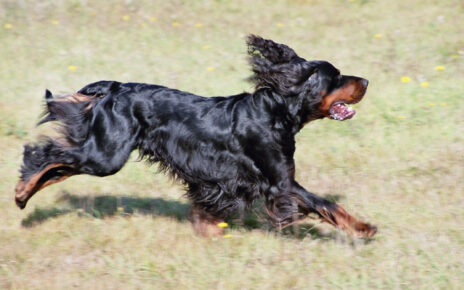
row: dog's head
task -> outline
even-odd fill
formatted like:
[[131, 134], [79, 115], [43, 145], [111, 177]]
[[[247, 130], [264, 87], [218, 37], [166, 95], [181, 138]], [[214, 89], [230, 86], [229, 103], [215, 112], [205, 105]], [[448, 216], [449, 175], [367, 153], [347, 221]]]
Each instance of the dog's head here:
[[347, 104], [354, 104], [362, 100], [368, 85], [368, 80], [359, 77], [342, 75], [339, 70], [327, 61], [308, 61], [298, 56], [293, 49], [283, 44], [278, 44], [271, 40], [264, 39], [258, 36], [250, 35], [247, 40], [250, 61], [254, 74], [252, 78], [258, 88], [263, 87], [270, 87], [283, 97], [291, 98], [300, 104], [299, 109], [306, 119], [304, 122], [326, 117], [340, 121], [349, 119], [357, 113]]

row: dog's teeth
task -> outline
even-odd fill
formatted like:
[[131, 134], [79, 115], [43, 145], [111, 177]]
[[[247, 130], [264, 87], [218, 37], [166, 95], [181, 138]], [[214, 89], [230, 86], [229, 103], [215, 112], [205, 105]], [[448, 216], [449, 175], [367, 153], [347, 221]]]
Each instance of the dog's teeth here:
[[339, 120], [340, 121], [352, 116], [355, 112], [353, 108], [344, 103], [338, 103], [333, 105], [330, 112], [331, 114], [331, 118], [335, 120]]

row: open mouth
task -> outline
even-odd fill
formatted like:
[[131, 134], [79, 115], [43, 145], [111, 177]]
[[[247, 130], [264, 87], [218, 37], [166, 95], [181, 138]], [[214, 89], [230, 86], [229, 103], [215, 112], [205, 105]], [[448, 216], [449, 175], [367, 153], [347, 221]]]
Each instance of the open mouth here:
[[341, 121], [346, 120], [352, 118], [356, 113], [356, 111], [343, 101], [339, 101], [331, 105], [329, 111], [331, 120], [332, 119]]

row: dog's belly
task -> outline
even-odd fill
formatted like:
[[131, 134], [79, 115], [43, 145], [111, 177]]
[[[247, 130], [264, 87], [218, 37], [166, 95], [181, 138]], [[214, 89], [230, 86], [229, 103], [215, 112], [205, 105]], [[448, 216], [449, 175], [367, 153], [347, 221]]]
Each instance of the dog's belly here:
[[142, 155], [147, 158], [150, 163], [159, 163], [162, 170], [169, 173], [182, 180], [187, 184], [203, 184], [210, 189], [214, 188], [222, 194], [238, 196], [242, 196], [247, 200], [249, 195], [254, 195], [259, 193], [267, 181], [251, 159], [242, 152], [236, 142], [228, 138], [227, 141], [219, 138], [211, 139], [206, 140], [197, 136], [183, 136], [180, 134], [173, 134], [164, 130], [154, 129], [151, 133], [151, 141], [139, 145], [139, 149]]

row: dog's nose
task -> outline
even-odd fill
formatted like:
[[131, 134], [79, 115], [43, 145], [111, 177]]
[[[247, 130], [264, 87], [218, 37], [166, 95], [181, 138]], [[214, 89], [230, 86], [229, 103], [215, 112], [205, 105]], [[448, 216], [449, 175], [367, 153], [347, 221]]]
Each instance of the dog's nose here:
[[361, 82], [364, 87], [367, 88], [367, 87], [369, 83], [370, 82], [366, 79], [363, 79]]

